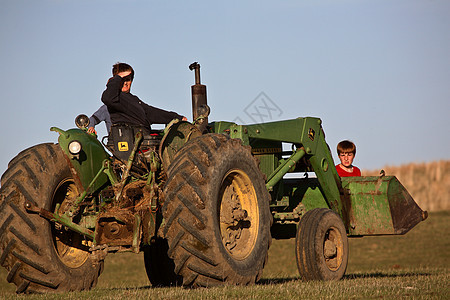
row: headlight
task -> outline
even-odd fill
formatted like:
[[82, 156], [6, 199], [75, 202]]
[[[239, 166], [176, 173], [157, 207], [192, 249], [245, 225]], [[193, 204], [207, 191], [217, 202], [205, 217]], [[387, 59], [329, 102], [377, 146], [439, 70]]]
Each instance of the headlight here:
[[78, 115], [75, 120], [75, 123], [78, 128], [83, 129], [88, 127], [90, 122], [89, 121], [89, 117], [83, 114], [79, 115]]
[[68, 148], [69, 152], [73, 155], [75, 155], [79, 154], [82, 149], [81, 143], [75, 140], [69, 143]]

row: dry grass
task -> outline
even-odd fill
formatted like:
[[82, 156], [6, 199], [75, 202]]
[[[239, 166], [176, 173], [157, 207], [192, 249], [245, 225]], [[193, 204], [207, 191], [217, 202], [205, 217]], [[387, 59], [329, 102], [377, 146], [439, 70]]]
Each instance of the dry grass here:
[[[450, 161], [445, 160], [426, 163], [413, 163], [397, 166], [386, 166], [383, 168], [387, 175], [395, 175], [406, 188], [414, 199], [423, 210], [431, 211], [450, 210]], [[379, 175], [380, 170], [363, 170], [362, 172], [364, 176], [375, 175], [375, 176]]]

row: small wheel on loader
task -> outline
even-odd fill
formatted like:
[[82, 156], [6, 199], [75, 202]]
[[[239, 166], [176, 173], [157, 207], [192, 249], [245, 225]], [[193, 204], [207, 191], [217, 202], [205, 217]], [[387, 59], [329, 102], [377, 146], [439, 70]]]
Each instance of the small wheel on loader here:
[[9, 163], [8, 169], [1, 178], [0, 201], [0, 251], [0, 264], [8, 270], [7, 281], [13, 283], [17, 286], [17, 293], [76, 291], [90, 289], [96, 285], [99, 276], [103, 269], [103, 260], [94, 259], [89, 250], [91, 242], [85, 239], [80, 235], [48, 220], [35, 213], [30, 213], [25, 209], [24, 202], [31, 203], [38, 207], [54, 212], [59, 208], [60, 214], [76, 199], [78, 192], [76, 185], [62, 151], [58, 145], [48, 143], [35, 146], [21, 152]]
[[230, 139], [220, 134], [207, 134], [192, 140], [179, 150], [168, 170], [168, 179], [164, 188], [165, 202], [163, 208], [165, 223], [161, 228], [160, 234], [168, 240], [169, 248], [168, 255], [175, 261], [175, 273], [183, 277], [183, 286], [213, 286], [226, 284], [251, 284], [260, 279], [271, 241], [270, 230], [272, 219], [269, 208], [269, 195], [265, 186], [265, 182], [256, 162], [249, 149], [243, 146], [240, 140]]
[[303, 280], [338, 280], [342, 278], [346, 270], [348, 259], [348, 240], [344, 224], [341, 219], [336, 213], [329, 209], [323, 208], [319, 208], [308, 211], [301, 219], [298, 228], [296, 238], [296, 259], [298, 268], [300, 275]]

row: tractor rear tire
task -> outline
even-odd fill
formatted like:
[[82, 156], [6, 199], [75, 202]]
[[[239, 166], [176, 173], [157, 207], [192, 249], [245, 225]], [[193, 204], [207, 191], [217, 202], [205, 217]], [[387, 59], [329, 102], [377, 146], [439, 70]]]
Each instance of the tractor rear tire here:
[[182, 282], [182, 278], [174, 272], [175, 265], [172, 259], [168, 257], [167, 253], [168, 251], [168, 247], [167, 240], [157, 237], [149, 245], [144, 247], [144, 259], [146, 272], [149, 279], [153, 287], [181, 286]]
[[346, 270], [348, 259], [348, 240], [345, 227], [341, 219], [336, 213], [329, 209], [323, 208], [319, 208], [308, 211], [301, 219], [297, 230], [296, 243], [296, 259], [298, 268], [300, 275], [303, 280], [338, 280], [342, 278]]
[[21, 152], [9, 163], [8, 168], [1, 178], [0, 201], [0, 264], [8, 270], [7, 281], [17, 286], [16, 293], [38, 293], [88, 290], [96, 285], [99, 276], [103, 269], [103, 260], [94, 259], [89, 252], [89, 243], [82, 236], [53, 223], [35, 213], [29, 213], [25, 208], [25, 202], [31, 203], [35, 206], [55, 213], [58, 203], [61, 210], [74, 200], [78, 193], [76, 185], [62, 151], [59, 146], [51, 143], [46, 143], [29, 148]]
[[167, 172], [168, 178], [164, 190], [165, 201], [163, 207], [164, 224], [160, 229], [160, 234], [168, 240], [169, 248], [168, 255], [175, 261], [175, 273], [183, 277], [183, 286], [198, 287], [216, 286], [226, 284], [253, 284], [259, 279], [267, 259], [267, 254], [271, 241], [270, 230], [272, 219], [269, 208], [270, 196], [265, 186], [265, 182], [256, 162], [248, 147], [244, 147], [240, 140], [232, 139], [220, 134], [206, 134], [190, 141], [176, 154]]

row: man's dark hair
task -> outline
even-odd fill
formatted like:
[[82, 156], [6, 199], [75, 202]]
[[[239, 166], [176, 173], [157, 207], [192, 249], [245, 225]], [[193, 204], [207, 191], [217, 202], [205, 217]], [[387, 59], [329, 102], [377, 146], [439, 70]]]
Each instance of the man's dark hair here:
[[134, 71], [132, 67], [128, 64], [119, 62], [115, 64], [114, 64], [112, 68], [112, 72], [113, 76], [114, 76], [122, 72], [128, 71], [132, 71], [131, 72], [130, 76], [132, 82], [134, 78]]

